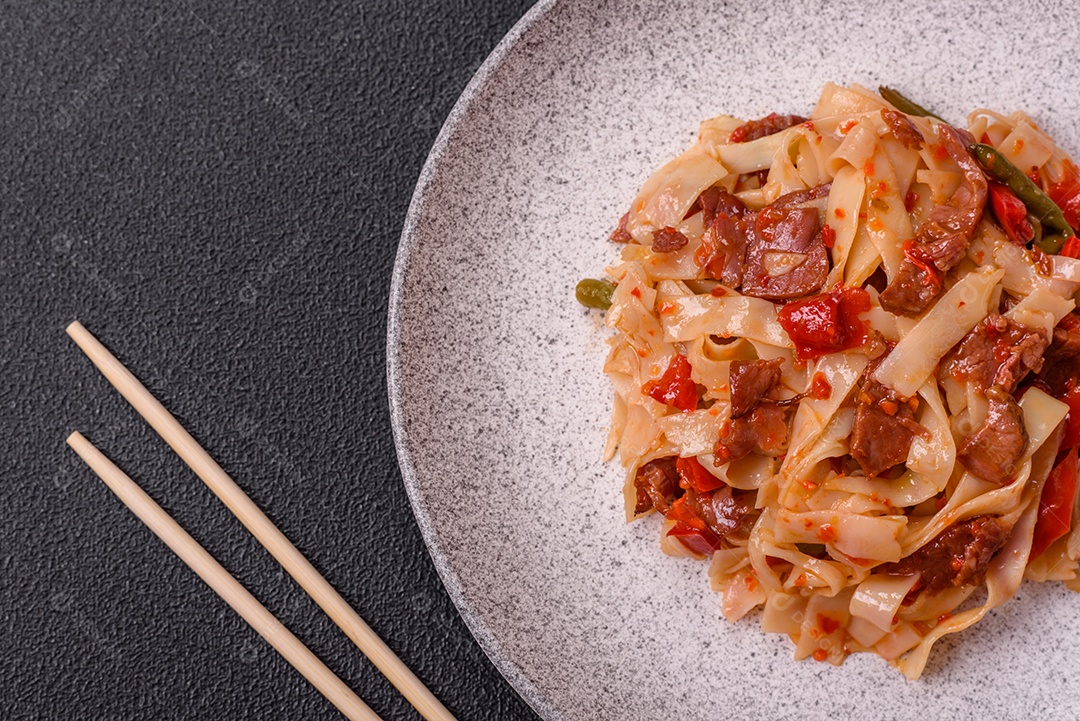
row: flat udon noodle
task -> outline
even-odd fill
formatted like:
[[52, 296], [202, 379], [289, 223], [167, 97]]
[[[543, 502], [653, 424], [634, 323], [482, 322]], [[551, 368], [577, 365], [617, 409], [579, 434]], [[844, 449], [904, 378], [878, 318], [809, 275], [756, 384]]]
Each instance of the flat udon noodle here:
[[851, 166], [843, 166], [835, 175], [828, 199], [825, 217], [828, 223], [835, 233], [834, 246], [831, 253], [833, 264], [826, 286], [831, 287], [843, 281], [846, 264], [853, 245], [859, 225], [859, 217], [862, 207], [865, 190], [865, 175], [861, 170]]
[[903, 397], [913, 396], [934, 371], [941, 358], [987, 315], [992, 292], [1003, 275], [1001, 270], [988, 265], [969, 273], [962, 278], [943, 296], [936, 303], [917, 324], [896, 346], [874, 372], [874, 379], [898, 392]]
[[723, 337], [737, 337], [760, 341], [773, 345], [789, 348], [793, 347], [792, 342], [777, 320], [777, 308], [770, 301], [754, 297], [730, 293], [722, 297], [702, 296], [686, 296], [671, 300], [672, 309], [660, 315], [665, 339], [670, 342], [686, 342], [704, 335], [717, 335]]
[[781, 470], [781, 476], [787, 479], [796, 479], [809, 465], [821, 460], [811, 455], [811, 445], [819, 438], [857, 384], [869, 361], [865, 354], [850, 352], [825, 355], [816, 361], [811, 377], [819, 372], [832, 389], [827, 399], [806, 398], [799, 405], [793, 421], [788, 452]]
[[[905, 198], [899, 191], [899, 186], [892, 164], [881, 143], [876, 143], [874, 152], [867, 168], [873, 171], [866, 176], [870, 199], [867, 204], [865, 224], [869, 238], [878, 252], [889, 281], [894, 278], [903, 258], [903, 242], [915, 235], [905, 205]], [[906, 151], [913, 156], [915, 151]]]
[[664, 166], [650, 177], [632, 203], [626, 229], [636, 242], [647, 245], [652, 244], [652, 233], [662, 228], [679, 224], [702, 192], [722, 179], [729, 171], [709, 154], [707, 146], [698, 144]]

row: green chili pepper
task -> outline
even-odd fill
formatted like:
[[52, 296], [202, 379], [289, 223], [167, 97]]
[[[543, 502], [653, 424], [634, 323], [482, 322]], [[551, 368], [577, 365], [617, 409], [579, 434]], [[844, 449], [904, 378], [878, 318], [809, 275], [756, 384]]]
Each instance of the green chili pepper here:
[[969, 146], [969, 151], [990, 175], [1008, 187], [1025, 205], [1030, 213], [1035, 216], [1045, 225], [1056, 229], [1066, 238], [1074, 236], [1074, 232], [1065, 218], [1061, 209], [1026, 175], [996, 149], [986, 144], [977, 143]]
[[1031, 224], [1033, 232], [1033, 242], [1037, 244], [1040, 241], [1044, 234], [1044, 230], [1041, 221], [1029, 212], [1026, 217], [1029, 223]]
[[1047, 254], [1052, 255], [1058, 254], [1061, 250], [1065, 242], [1065, 238], [1060, 235], [1052, 234], [1054, 235], [1045, 235], [1035, 243], [1041, 250]]
[[590, 279], [584, 279], [577, 284], [576, 291], [576, 297], [579, 303], [587, 307], [599, 309], [609, 309], [612, 303], [612, 296], [616, 287], [613, 283], [604, 280]]
[[894, 106], [898, 110], [906, 114], [934, 118], [942, 122], [946, 122], [944, 119], [910, 100], [897, 91], [885, 86], [879, 86], [879, 93], [883, 98]]

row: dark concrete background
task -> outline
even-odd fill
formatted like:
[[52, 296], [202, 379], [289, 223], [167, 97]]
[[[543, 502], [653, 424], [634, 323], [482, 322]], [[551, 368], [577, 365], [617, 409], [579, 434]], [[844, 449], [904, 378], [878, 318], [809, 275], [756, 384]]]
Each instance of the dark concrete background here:
[[412, 188], [441, 123], [476, 68], [530, 2], [241, 2], [229, 8], [204, 0], [117, 3], [68, 1], [5, 3], [0, 10], [0, 449], [5, 473], [0, 486], [0, 717], [7, 719], [340, 719], [335, 710], [132, 516], [63, 444], [67, 433], [77, 428], [128, 472], [385, 719], [420, 718], [98, 374], [62, 332], [77, 317], [148, 385], [430, 688], [463, 720], [534, 718], [475, 644], [450, 603], [427, 555], [402, 486], [392, 444], [384, 375], [385, 324], [391, 267]]

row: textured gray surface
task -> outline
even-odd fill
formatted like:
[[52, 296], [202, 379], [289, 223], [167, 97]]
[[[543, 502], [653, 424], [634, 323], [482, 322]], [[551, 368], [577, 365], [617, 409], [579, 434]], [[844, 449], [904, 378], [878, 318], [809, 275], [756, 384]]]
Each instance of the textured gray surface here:
[[578, 278], [596, 274], [616, 251], [603, 240], [647, 174], [692, 142], [699, 120], [724, 112], [745, 117], [809, 111], [825, 81], [895, 84], [947, 117], [960, 119], [972, 108], [1027, 109], [1067, 147], [1080, 151], [1076, 64], [1041, 36], [1072, 37], [1080, 28], [1080, 16], [1039, 3], [906, 4], [902, 16], [890, 4], [786, 2], [771, 3], [558, 3], [501, 49], [454, 113], [420, 182], [399, 256], [391, 319], [390, 362], [397, 440], [411, 498], [442, 575], [474, 633], [508, 676], [548, 719], [770, 718], [785, 719], [888, 718], [892, 719], [1075, 718], [1080, 714], [1080, 680], [1068, 672], [1080, 647], [1080, 600], [1058, 586], [1025, 585], [1016, 599], [972, 630], [938, 644], [924, 680], [910, 683], [878, 658], [854, 656], [841, 668], [792, 661], [788, 640], [761, 635], [756, 619], [726, 625], [701, 565], [660, 555], [656, 522], [623, 526], [619, 468], [598, 463], [611, 391], [600, 375], [604, 349], [598, 315], [577, 308], [571, 297]]
[[478, 65], [526, 8], [527, 2], [218, 3], [182, 0], [156, 3], [4, 3], [0, 16], [0, 460], [0, 719], [337, 719], [341, 716], [122, 507], [62, 443], [78, 427], [136, 479], [387, 720], [419, 718], [84, 359], [62, 331], [77, 316], [138, 374], [461, 720], [533, 718], [477, 647], [442, 589], [415, 524], [394, 459], [384, 378], [385, 320], [392, 258], [416, 177], [444, 117]]

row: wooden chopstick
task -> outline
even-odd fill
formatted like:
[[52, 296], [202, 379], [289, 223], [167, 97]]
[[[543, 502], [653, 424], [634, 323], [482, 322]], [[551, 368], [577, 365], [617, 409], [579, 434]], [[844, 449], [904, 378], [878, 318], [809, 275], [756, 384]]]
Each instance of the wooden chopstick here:
[[346, 634], [427, 721], [456, 721], [453, 716], [363, 620], [221, 467], [119, 360], [114, 357], [80, 322], [74, 321], [65, 330], [107, 379], [219, 498], [308, 594]]
[[375, 713], [255, 598], [193, 538], [127, 475], [107, 458], [77, 430], [68, 437], [67, 443], [133, 513], [224, 600], [343, 714], [352, 721], [382, 721]]

